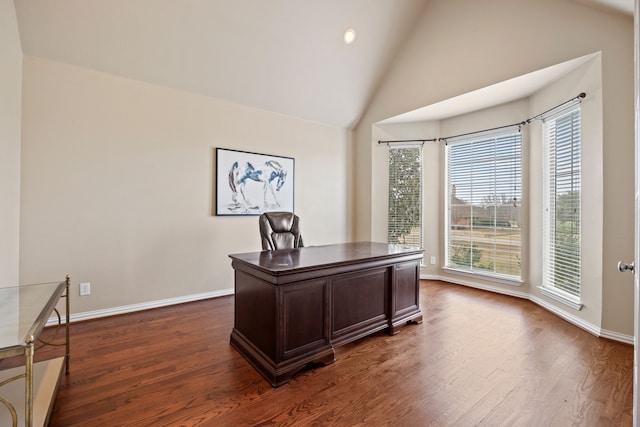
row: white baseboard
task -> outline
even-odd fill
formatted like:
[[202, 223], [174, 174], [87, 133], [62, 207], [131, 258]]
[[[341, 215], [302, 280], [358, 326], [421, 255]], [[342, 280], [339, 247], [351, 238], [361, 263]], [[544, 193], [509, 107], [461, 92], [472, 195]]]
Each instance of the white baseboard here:
[[610, 339], [616, 341], [622, 342], [627, 344], [634, 345], [634, 337], [632, 336], [622, 334], [612, 331], [610, 331], [602, 329], [601, 332], [600, 336], [604, 338]]
[[457, 284], [498, 293], [516, 297], [520, 298], [529, 299], [529, 295], [527, 293], [517, 290], [511, 290], [478, 283], [456, 277], [452, 277], [448, 276], [445, 278], [440, 276], [432, 275], [421, 275], [419, 279], [432, 280], [437, 280], [455, 284]]
[[565, 311], [546, 301], [537, 297], [524, 292], [500, 288], [447, 276], [446, 278], [436, 275], [421, 275], [420, 278], [427, 280], [437, 280], [471, 287], [488, 291], [517, 297], [527, 299], [558, 316], [567, 321], [596, 336], [634, 345], [634, 337], [616, 332], [606, 330], [585, 321], [569, 312]]
[[[155, 308], [218, 297], [232, 295], [234, 294], [234, 288], [219, 291], [215, 291], [178, 297], [141, 303], [111, 308], [71, 314], [70, 318], [70, 322], [88, 320], [145, 310]], [[50, 317], [46, 324], [48, 326], [55, 325], [59, 322], [57, 317]], [[65, 316], [61, 316], [61, 321], [66, 322]]]
[[[581, 319], [551, 304], [544, 300], [520, 291], [504, 289], [457, 278], [421, 274], [419, 279], [430, 280], [437, 280], [521, 298], [527, 299], [569, 322], [597, 336], [633, 345], [635, 337], [612, 331], [605, 330]], [[234, 289], [225, 289], [225, 290], [196, 294], [117, 307], [86, 312], [71, 314], [70, 322], [88, 320], [172, 305], [177, 304], [230, 295], [234, 295]], [[47, 326], [55, 325], [58, 321], [57, 317], [51, 317], [47, 322]], [[61, 322], [66, 321], [65, 317], [61, 315]]]
[[597, 336], [601, 336], [602, 329], [594, 325], [581, 319], [570, 313], [561, 309], [554, 305], [542, 299], [535, 296], [529, 296], [529, 299], [536, 304], [542, 307], [569, 322]]

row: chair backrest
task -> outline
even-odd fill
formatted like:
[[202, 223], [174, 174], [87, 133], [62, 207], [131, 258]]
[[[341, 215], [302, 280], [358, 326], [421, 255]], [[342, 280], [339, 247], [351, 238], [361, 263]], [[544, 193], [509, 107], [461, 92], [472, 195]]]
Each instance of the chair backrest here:
[[299, 217], [291, 212], [265, 212], [259, 218], [259, 226], [263, 250], [271, 250], [303, 247], [303, 242], [300, 230]]

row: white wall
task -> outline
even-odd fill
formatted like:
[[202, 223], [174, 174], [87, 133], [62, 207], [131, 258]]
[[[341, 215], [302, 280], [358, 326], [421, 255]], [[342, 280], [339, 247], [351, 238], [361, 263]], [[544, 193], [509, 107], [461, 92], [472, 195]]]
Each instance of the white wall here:
[[633, 175], [633, 18], [619, 14], [609, 13], [567, 0], [490, 0], [479, 2], [460, 0], [432, 0], [412, 33], [355, 131], [355, 155], [358, 171], [356, 179], [356, 239], [363, 240], [378, 234], [381, 222], [375, 219], [385, 208], [375, 200], [382, 184], [378, 179], [376, 152], [378, 136], [371, 129], [376, 122], [478, 89], [595, 52], [602, 52], [602, 142], [603, 189], [601, 267], [600, 299], [587, 318], [592, 324], [614, 334], [633, 336], [633, 278], [617, 273], [615, 261], [633, 258]]
[[0, 0], [0, 201], [0, 287], [19, 284], [18, 267], [19, 239], [20, 175], [20, 138], [22, 54], [13, 0]]
[[21, 218], [20, 276], [23, 283], [62, 278], [71, 274], [75, 296], [78, 282], [91, 282], [92, 295], [74, 298], [74, 314], [204, 293], [231, 291], [234, 280], [228, 254], [261, 250], [256, 217], [221, 217], [212, 215], [215, 146], [296, 158], [295, 207], [302, 220], [303, 236], [307, 245], [349, 241], [348, 205], [350, 133], [343, 130], [110, 75], [46, 60], [25, 56], [23, 68], [22, 202]]

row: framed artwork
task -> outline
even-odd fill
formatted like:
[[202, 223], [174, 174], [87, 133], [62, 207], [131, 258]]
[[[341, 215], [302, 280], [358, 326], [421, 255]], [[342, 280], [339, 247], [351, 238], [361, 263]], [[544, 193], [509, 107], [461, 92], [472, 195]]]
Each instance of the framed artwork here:
[[216, 211], [216, 215], [258, 215], [268, 211], [285, 211], [294, 212], [294, 186], [295, 162], [294, 158], [226, 149], [222, 148], [216, 148]]

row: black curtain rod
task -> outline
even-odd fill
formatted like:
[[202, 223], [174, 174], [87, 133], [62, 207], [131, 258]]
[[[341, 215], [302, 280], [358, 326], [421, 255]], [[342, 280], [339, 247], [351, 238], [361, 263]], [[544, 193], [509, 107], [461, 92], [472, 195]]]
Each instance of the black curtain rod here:
[[524, 126], [534, 120], [538, 119], [548, 113], [567, 104], [575, 101], [584, 99], [586, 96], [586, 92], [581, 92], [579, 95], [552, 108], [547, 110], [544, 112], [519, 123], [512, 124], [484, 130], [476, 131], [458, 135], [443, 138], [423, 139], [401, 140], [393, 140], [383, 141], [379, 140], [378, 144], [386, 143], [387, 144], [393, 143], [414, 142], [429, 142], [444, 141], [446, 144], [446, 140], [479, 133], [492, 131], [515, 126]]
[[586, 97], [586, 93], [585, 92], [581, 92], [580, 94], [575, 97], [556, 106], [527, 120], [527, 123], [529, 123], [533, 120], [539, 119], [541, 117], [554, 110], [574, 101], [578, 101], [585, 98]]
[[444, 141], [446, 143], [448, 139], [452, 139], [456, 138], [475, 134], [480, 133], [493, 131], [511, 127], [520, 126], [526, 125], [527, 123], [528, 122], [524, 121], [523, 122], [506, 125], [493, 128], [461, 134], [444, 138], [439, 138], [440, 141]]
[[432, 139], [417, 139], [397, 140], [389, 140], [385, 141], [381, 140], [378, 141], [378, 145], [379, 144], [387, 143], [385, 144], [397, 143], [418, 142], [434, 142], [438, 141], [437, 137]]

